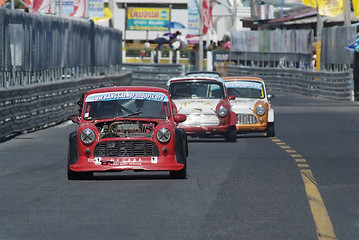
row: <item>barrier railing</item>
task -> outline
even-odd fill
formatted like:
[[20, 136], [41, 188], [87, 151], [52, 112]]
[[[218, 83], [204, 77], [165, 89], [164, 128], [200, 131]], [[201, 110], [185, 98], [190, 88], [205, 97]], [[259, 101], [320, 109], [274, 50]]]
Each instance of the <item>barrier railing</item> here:
[[135, 85], [154, 86], [161, 87], [165, 88], [167, 82], [170, 78], [179, 76], [184, 74], [185, 69], [183, 64], [143, 64], [145, 63], [139, 64], [134, 64], [124, 63], [122, 69], [122, 70], [127, 71], [132, 71], [132, 80]]
[[298, 93], [313, 96], [341, 100], [347, 100], [354, 101], [354, 83], [352, 70], [350, 70], [340, 72], [316, 71], [297, 69], [267, 68], [246, 67], [231, 65], [227, 65], [227, 72], [228, 76], [257, 76], [264, 79], [268, 88], [278, 90]]
[[78, 107], [76, 103], [80, 98], [82, 94], [91, 89], [108, 86], [117, 85], [131, 85], [131, 73], [126, 72], [116, 76], [91, 77], [74, 80], [68, 80], [44, 83], [24, 87], [20, 86], [13, 87], [6, 89], [0, 87], [0, 142], [10, 137], [21, 133], [25, 131], [33, 131], [65, 121], [71, 115], [77, 114]]

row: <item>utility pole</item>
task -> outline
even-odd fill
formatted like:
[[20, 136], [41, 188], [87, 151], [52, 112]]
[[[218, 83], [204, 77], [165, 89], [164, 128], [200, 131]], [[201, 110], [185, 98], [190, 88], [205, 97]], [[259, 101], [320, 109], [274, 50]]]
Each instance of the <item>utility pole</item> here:
[[250, 3], [251, 16], [252, 18], [257, 17], [257, 9], [256, 0], [251, 0]]
[[344, 27], [349, 27], [351, 24], [351, 15], [350, 4], [350, 0], [344, 0]]
[[321, 36], [323, 27], [323, 16], [319, 14], [319, 11], [317, 11], [317, 18], [316, 33], [317, 41], [320, 41], [321, 40]]
[[233, 5], [234, 4], [233, 9], [234, 13], [233, 11], [233, 30], [237, 30], [237, 0], [234, 0], [234, 1]]
[[203, 1], [207, 1], [205, 0], [199, 0], [199, 14], [200, 18], [199, 25], [199, 67], [198, 65], [199, 71], [203, 71], [203, 62], [204, 58], [203, 53], [203, 11]]

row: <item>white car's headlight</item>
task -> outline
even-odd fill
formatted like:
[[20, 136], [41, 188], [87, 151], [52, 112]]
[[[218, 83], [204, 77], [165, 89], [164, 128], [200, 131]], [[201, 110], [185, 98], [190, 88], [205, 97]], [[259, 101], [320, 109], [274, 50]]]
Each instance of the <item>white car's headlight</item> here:
[[85, 129], [81, 132], [80, 137], [81, 141], [85, 144], [92, 144], [95, 140], [95, 136], [96, 136], [94, 131], [92, 129], [86, 128], [88, 129]]
[[226, 107], [222, 106], [220, 106], [217, 111], [217, 114], [221, 117], [225, 117], [227, 115], [228, 111], [228, 109]]
[[260, 105], [256, 107], [256, 113], [261, 116], [264, 115], [266, 110], [264, 106]]
[[164, 143], [168, 142], [171, 138], [171, 133], [169, 129], [165, 128], [162, 128], [158, 130], [156, 136], [159, 142]]

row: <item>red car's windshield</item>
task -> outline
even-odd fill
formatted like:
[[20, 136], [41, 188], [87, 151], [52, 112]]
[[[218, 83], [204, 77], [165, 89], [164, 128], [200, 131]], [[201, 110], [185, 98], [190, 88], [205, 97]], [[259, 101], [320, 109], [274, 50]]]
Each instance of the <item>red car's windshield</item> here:
[[91, 100], [85, 100], [85, 104], [83, 116], [85, 120], [94, 120], [99, 119], [136, 117], [137, 118], [160, 118], [164, 119], [170, 117], [170, 110], [168, 100], [167, 96], [163, 102], [158, 99], [144, 98], [137, 99], [136, 97], [124, 98], [120, 97], [110, 98], [96, 97], [98, 98], [94, 100], [102, 100], [100, 101], [95, 101], [89, 97], [87, 98]]

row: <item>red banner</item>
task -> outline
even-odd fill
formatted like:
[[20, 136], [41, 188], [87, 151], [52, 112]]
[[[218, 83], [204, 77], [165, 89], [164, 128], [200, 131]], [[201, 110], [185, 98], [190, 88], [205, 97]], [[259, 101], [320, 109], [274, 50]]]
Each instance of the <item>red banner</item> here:
[[210, 4], [208, 6], [207, 1], [208, 0], [203, 0], [202, 16], [203, 28], [203, 34], [206, 34], [210, 28], [212, 31], [213, 25], [212, 8], [213, 4], [213, 0], [210, 0]]

